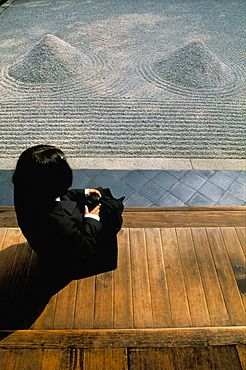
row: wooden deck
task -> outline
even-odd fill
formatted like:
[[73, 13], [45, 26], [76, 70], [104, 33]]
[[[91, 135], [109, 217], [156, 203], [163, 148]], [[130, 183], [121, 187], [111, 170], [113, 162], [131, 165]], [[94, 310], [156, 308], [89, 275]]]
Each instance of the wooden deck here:
[[245, 312], [246, 298], [245, 275], [245, 207], [179, 208], [126, 208], [124, 215], [124, 225], [118, 236], [119, 255], [118, 268], [114, 271], [71, 282], [52, 297], [47, 305], [38, 299], [39, 293], [36, 288], [38, 263], [36, 256], [27, 243], [17, 226], [14, 211], [9, 207], [1, 207], [0, 213], [0, 293], [5, 309], [0, 317], [2, 328], [0, 346], [0, 369], [28, 369], [29, 364], [35, 364], [34, 369], [51, 369], [48, 364], [52, 363], [52, 369], [208, 369], [245, 369]]

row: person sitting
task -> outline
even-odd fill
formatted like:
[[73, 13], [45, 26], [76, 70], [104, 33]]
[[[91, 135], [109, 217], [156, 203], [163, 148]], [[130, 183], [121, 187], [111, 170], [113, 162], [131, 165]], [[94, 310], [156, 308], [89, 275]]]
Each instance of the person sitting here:
[[94, 194], [101, 197], [99, 189], [73, 189], [69, 190], [72, 184], [73, 174], [62, 150], [50, 145], [38, 145], [27, 149], [20, 155], [13, 175], [14, 193], [14, 202], [18, 223], [29, 244], [36, 253], [43, 268], [49, 276], [56, 276], [57, 281], [61, 279], [78, 279], [114, 269], [117, 267], [117, 245], [116, 234], [109, 237], [100, 220], [100, 203], [89, 211], [86, 202], [87, 196]]

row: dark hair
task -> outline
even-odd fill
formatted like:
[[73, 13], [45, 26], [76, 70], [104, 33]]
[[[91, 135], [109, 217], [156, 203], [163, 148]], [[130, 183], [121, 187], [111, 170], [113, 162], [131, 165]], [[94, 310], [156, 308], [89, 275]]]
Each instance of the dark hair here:
[[59, 196], [64, 195], [72, 183], [72, 171], [66, 160], [63, 152], [59, 149], [50, 145], [38, 145], [27, 149], [20, 155], [13, 176], [13, 180], [15, 191], [15, 197], [17, 193], [19, 197], [26, 197], [28, 198], [22, 201], [34, 200], [44, 202], [46, 203], [54, 200]]

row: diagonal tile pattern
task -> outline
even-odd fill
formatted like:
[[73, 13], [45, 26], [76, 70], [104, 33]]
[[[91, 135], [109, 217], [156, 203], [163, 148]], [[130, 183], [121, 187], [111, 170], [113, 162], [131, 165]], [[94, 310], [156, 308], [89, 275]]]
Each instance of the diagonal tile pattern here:
[[[73, 188], [83, 188], [109, 187], [115, 197], [125, 196], [125, 206], [141, 207], [148, 206], [165, 206], [169, 207], [176, 206], [239, 206], [246, 205], [245, 193], [246, 181], [246, 171], [208, 171], [204, 170], [190, 171], [146, 170], [74, 170], [74, 175]], [[13, 205], [13, 186], [11, 180], [13, 170], [0, 170], [0, 206], [9, 206]]]

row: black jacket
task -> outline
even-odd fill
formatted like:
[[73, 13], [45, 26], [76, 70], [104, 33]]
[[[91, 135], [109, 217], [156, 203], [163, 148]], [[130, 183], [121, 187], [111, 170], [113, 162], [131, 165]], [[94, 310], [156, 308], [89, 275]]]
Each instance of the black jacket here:
[[24, 235], [42, 262], [47, 268], [62, 271], [67, 274], [70, 274], [72, 278], [80, 278], [115, 269], [117, 265], [117, 245], [116, 236], [107, 235], [107, 231], [103, 230], [102, 223], [92, 218], [84, 218], [85, 195], [84, 190], [70, 190], [59, 201], [55, 201], [48, 207], [34, 207], [26, 207], [15, 198], [15, 206], [19, 225]]

